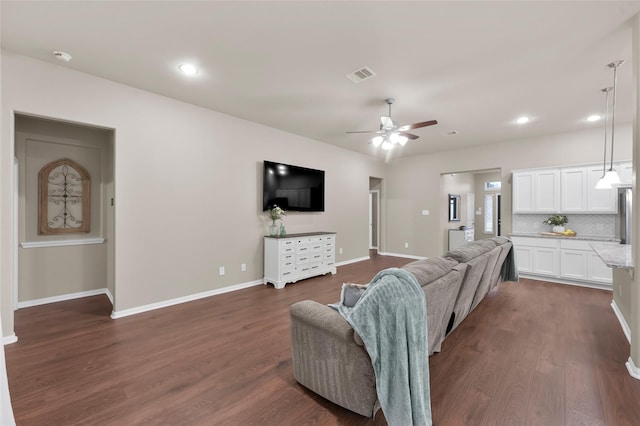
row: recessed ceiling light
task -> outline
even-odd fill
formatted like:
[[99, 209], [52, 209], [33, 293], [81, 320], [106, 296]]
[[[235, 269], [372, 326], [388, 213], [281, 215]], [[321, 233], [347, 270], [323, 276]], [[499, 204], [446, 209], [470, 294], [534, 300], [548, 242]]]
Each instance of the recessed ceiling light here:
[[65, 62], [69, 62], [72, 58], [73, 57], [69, 54], [65, 52], [59, 51], [54, 51], [53, 54], [55, 58], [61, 61]]
[[529, 122], [530, 120], [530, 118], [526, 116], [522, 116], [516, 119], [516, 123], [520, 124], [524, 124]]
[[600, 120], [602, 117], [599, 115], [595, 114], [586, 118], [586, 121], [590, 122], [594, 122]]
[[180, 71], [187, 75], [194, 75], [198, 73], [198, 70], [194, 65], [190, 64], [183, 64], [179, 66]]

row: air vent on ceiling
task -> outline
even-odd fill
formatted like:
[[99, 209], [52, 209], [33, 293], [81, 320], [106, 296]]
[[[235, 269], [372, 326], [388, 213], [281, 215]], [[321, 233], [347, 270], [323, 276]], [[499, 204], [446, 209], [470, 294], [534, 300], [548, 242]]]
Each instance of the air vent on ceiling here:
[[371, 78], [377, 74], [368, 67], [365, 66], [361, 68], [356, 70], [351, 73], [347, 74], [346, 77], [355, 83], [358, 83], [367, 79]]

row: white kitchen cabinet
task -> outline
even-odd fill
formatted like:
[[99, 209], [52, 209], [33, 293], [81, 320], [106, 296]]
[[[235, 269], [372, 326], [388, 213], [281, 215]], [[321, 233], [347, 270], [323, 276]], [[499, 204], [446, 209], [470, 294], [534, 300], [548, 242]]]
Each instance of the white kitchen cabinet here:
[[514, 244], [513, 248], [515, 253], [517, 269], [519, 273], [533, 273], [533, 247], [529, 246], [517, 245]]
[[558, 249], [549, 247], [534, 247], [533, 252], [533, 273], [537, 275], [556, 277], [558, 276]]
[[606, 265], [598, 255], [594, 251], [590, 251], [588, 257], [589, 257], [588, 264], [588, 274], [587, 279], [592, 282], [596, 282], [608, 284], [612, 284], [613, 280], [612, 274], [612, 269]]
[[558, 253], [559, 241], [556, 239], [544, 238], [512, 237], [514, 248], [516, 255], [516, 261], [518, 272], [551, 277], [558, 277]]
[[[513, 213], [588, 214], [613, 214], [617, 212], [616, 195], [616, 189], [594, 189], [602, 174], [602, 164], [595, 164], [586, 166], [520, 171], [513, 171]], [[628, 176], [630, 168], [621, 164], [616, 167]]]
[[554, 169], [544, 170], [516, 172], [513, 173], [513, 213], [554, 213], [560, 210], [560, 192], [559, 171]]
[[535, 201], [535, 211], [553, 213], [557, 212], [560, 208], [560, 196], [559, 171], [554, 169], [547, 170], [535, 171], [535, 185], [534, 189]]
[[594, 165], [587, 168], [588, 177], [587, 182], [587, 189], [588, 193], [587, 198], [587, 213], [617, 213], [616, 193], [616, 188], [606, 189], [596, 189], [595, 187], [603, 174], [603, 169], [602, 165]]
[[281, 289], [288, 283], [315, 276], [329, 273], [336, 274], [335, 259], [335, 233], [306, 233], [304, 234], [295, 234], [284, 237], [264, 237], [264, 273], [263, 284], [271, 282], [276, 289]]
[[564, 249], [560, 249], [560, 277], [579, 280], [584, 280], [588, 279], [588, 270], [589, 252], [580, 250]]
[[612, 281], [612, 273], [591, 247], [589, 241], [564, 238], [516, 237], [512, 237], [516, 257], [517, 271], [525, 276], [554, 278], [582, 284], [603, 284], [610, 285]]
[[512, 210], [514, 213], [525, 212], [531, 212], [535, 211], [534, 198], [534, 192], [535, 172], [519, 172], [517, 173], [513, 173], [512, 186], [513, 184], [513, 194], [512, 198], [513, 202]]
[[587, 194], [588, 196], [587, 186], [588, 176], [586, 167], [576, 167], [574, 168], [565, 168], [561, 169], [561, 207], [560, 211], [564, 213], [583, 212], [587, 211]]

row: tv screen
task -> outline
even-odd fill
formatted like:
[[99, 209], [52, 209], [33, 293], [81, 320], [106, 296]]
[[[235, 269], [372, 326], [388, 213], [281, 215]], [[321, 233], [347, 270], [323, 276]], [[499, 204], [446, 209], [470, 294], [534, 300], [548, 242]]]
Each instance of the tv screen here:
[[263, 212], [276, 205], [287, 211], [324, 212], [324, 171], [268, 161], [264, 161], [263, 178]]

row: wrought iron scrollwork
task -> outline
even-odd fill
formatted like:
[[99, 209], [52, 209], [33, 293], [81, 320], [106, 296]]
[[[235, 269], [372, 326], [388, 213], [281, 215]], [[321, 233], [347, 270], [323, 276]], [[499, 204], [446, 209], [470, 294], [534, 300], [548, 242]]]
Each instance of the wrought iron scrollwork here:
[[90, 179], [88, 174], [83, 167], [69, 159], [63, 159], [48, 164], [40, 172], [39, 234], [52, 234], [82, 232], [89, 232], [89, 199]]

